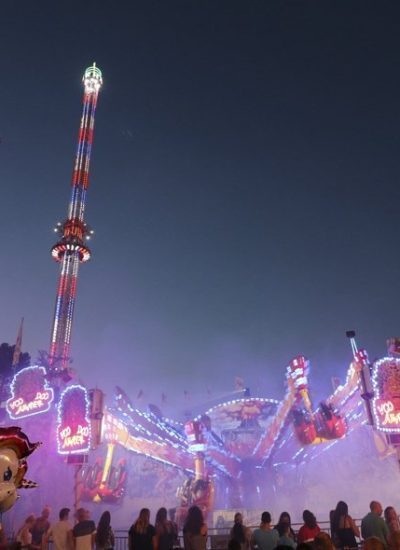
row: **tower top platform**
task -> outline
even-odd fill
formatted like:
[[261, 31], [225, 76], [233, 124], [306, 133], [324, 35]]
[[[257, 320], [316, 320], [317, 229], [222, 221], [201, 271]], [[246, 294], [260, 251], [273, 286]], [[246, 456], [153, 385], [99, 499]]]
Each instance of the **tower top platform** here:
[[92, 63], [94, 64], [86, 69], [83, 77], [83, 81], [86, 93], [97, 93], [100, 89], [103, 83], [102, 73], [100, 69], [97, 67], [95, 62]]

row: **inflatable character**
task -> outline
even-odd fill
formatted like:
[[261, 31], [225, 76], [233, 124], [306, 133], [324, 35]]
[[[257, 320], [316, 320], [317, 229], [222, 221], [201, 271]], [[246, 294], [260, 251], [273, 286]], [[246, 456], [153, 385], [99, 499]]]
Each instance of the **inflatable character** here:
[[28, 438], [19, 427], [10, 427], [8, 428], [0, 428], [0, 513], [7, 511], [14, 505], [18, 497], [17, 492], [17, 488], [31, 488], [38, 487], [36, 483], [26, 480], [25, 475], [28, 467], [26, 459], [41, 443], [31, 443]]

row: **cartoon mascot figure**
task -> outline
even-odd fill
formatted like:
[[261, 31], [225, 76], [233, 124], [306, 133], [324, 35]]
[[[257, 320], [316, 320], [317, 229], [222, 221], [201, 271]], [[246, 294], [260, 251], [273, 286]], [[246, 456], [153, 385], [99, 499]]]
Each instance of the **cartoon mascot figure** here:
[[19, 427], [11, 427], [7, 428], [0, 428], [0, 513], [7, 511], [14, 505], [18, 497], [17, 488], [34, 488], [38, 485], [31, 481], [25, 480], [25, 476], [28, 467], [26, 459], [41, 443], [31, 443], [28, 438]]

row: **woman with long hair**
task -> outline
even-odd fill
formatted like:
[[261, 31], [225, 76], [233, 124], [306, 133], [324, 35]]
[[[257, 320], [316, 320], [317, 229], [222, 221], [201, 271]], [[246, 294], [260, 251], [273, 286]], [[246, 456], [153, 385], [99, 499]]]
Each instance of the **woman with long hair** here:
[[187, 517], [183, 528], [184, 540], [184, 550], [206, 550], [207, 534], [207, 526], [204, 521], [201, 509], [197, 506], [193, 506], [189, 508]]
[[399, 520], [397, 513], [394, 507], [390, 506], [389, 506], [385, 508], [384, 513], [384, 518], [390, 534], [400, 531], [400, 527]]
[[150, 510], [146, 508], [141, 509], [138, 517], [131, 527], [128, 534], [129, 550], [154, 550], [155, 538], [156, 532], [154, 526], [150, 524]]
[[278, 522], [275, 528], [278, 532], [280, 537], [284, 537], [285, 535], [287, 536], [294, 541], [296, 541], [296, 536], [294, 531], [291, 526], [291, 518], [289, 513], [287, 512], [282, 512], [280, 515]]
[[96, 534], [95, 541], [97, 550], [111, 550], [114, 546], [114, 534], [111, 525], [111, 516], [109, 511], [105, 511], [101, 516], [98, 524]]
[[348, 505], [343, 501], [339, 501], [332, 515], [331, 527], [332, 537], [337, 548], [357, 548], [357, 544], [356, 537], [360, 537], [360, 532], [353, 519], [348, 512]]
[[311, 542], [315, 539], [316, 535], [321, 531], [317, 523], [316, 518], [313, 513], [308, 510], [304, 510], [303, 514], [303, 518], [304, 524], [300, 529], [298, 533], [298, 543]]
[[175, 527], [172, 522], [168, 520], [167, 513], [167, 509], [163, 507], [158, 510], [156, 515], [155, 528], [156, 533], [155, 537], [154, 546], [154, 550], [172, 550], [175, 541], [176, 535]]
[[231, 541], [235, 540], [239, 543], [242, 550], [246, 550], [250, 547], [251, 533], [249, 529], [243, 523], [243, 519], [242, 514], [238, 512], [234, 517], [234, 524], [231, 530], [230, 535], [230, 539]]

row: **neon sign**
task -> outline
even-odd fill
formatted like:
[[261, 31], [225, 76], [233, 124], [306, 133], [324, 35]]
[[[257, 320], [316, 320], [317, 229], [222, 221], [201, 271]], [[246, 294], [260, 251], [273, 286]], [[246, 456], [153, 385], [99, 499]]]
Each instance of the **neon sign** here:
[[372, 407], [375, 424], [377, 429], [389, 433], [400, 433], [400, 359], [391, 357], [386, 357], [374, 363], [372, 377], [372, 381], [374, 392], [374, 397], [372, 401]]
[[380, 424], [383, 427], [391, 428], [392, 427], [400, 427], [400, 402], [396, 406], [394, 402], [390, 400], [377, 400], [376, 405], [376, 411], [379, 418]]
[[78, 385], [74, 385], [66, 388], [62, 394], [60, 400], [58, 407], [57, 441], [58, 453], [67, 455], [72, 454], [83, 454], [89, 452], [91, 435], [89, 413], [89, 402], [87, 390], [82, 386]]
[[47, 372], [43, 366], [32, 366], [23, 369], [16, 374], [13, 379], [11, 385], [11, 396], [6, 403], [6, 409], [11, 419], [15, 420], [18, 419], [31, 416], [48, 411], [54, 398], [54, 390], [49, 386], [45, 377]]

